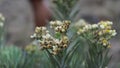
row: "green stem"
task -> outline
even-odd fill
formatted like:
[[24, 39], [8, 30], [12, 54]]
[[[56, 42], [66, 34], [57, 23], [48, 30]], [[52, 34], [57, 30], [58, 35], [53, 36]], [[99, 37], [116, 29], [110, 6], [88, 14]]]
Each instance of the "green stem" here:
[[60, 63], [58, 59], [53, 55], [49, 52], [50, 51], [46, 49], [47, 53], [48, 53], [49, 57], [51, 60], [50, 60], [53, 64], [57, 64], [57, 67], [60, 68]]

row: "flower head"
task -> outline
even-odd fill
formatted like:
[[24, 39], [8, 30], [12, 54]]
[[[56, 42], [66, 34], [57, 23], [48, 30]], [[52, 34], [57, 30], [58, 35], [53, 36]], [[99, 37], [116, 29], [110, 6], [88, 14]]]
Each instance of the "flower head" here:
[[51, 28], [52, 28], [56, 31], [55, 32], [65, 33], [69, 27], [70, 23], [70, 21], [64, 20], [66, 21], [61, 22], [63, 21], [54, 21], [50, 22]]
[[39, 44], [41, 49], [43, 50], [47, 49], [48, 50], [54, 55], [58, 54], [58, 53], [68, 46], [68, 44], [69, 40], [67, 35], [66, 34], [68, 27], [69, 29], [70, 21], [66, 21], [68, 20], [64, 21], [51, 21], [50, 24], [51, 28], [53, 29], [55, 33], [52, 34], [58, 35], [57, 34], [58, 32], [59, 36], [58, 34], [59, 38], [55, 37], [53, 36], [55, 35], [51, 35], [47, 29], [46, 27], [36, 27], [35, 32], [31, 37], [32, 38], [39, 40]]
[[111, 30], [111, 25], [114, 24], [110, 21], [100, 21], [98, 25], [99, 25], [101, 29], [103, 29], [110, 28]]
[[77, 35], [80, 35], [86, 38], [87, 35], [88, 39], [93, 40], [91, 41], [95, 40], [94, 43], [98, 42], [99, 43], [104, 46], [108, 46], [108, 44], [110, 48], [110, 44], [108, 42], [110, 38], [111, 40], [111, 37], [116, 35], [117, 34], [116, 30], [113, 30], [112, 28], [112, 24], [114, 24], [110, 21], [101, 21], [97, 24], [87, 24], [82, 27], [79, 27], [79, 29], [77, 33], [79, 34]]

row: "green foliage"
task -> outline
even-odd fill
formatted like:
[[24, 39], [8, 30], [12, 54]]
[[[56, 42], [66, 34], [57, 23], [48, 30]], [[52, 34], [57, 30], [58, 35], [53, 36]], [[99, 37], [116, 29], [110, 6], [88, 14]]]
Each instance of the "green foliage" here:
[[[50, 66], [50, 64], [48, 60], [46, 54], [45, 56], [45, 52], [41, 51], [39, 51], [36, 49], [37, 50], [33, 53], [27, 53], [27, 52], [22, 50], [19, 48], [15, 46], [1, 46], [0, 49], [0, 68], [40, 68], [38, 67], [43, 68], [48, 68], [46, 67]], [[46, 64], [48, 65], [45, 65]]]
[[89, 41], [88, 39], [87, 41], [89, 44], [88, 43], [89, 47], [88, 52], [86, 54], [86, 62], [85, 66], [86, 64], [85, 68], [95, 68], [100, 67], [98, 68], [103, 68], [107, 67], [108, 64], [111, 58], [109, 57], [108, 56], [109, 49], [104, 48], [102, 45], [98, 45]]
[[75, 21], [75, 19], [78, 14], [78, 13], [80, 10], [78, 2], [80, 0], [53, 0], [53, 3], [55, 7], [53, 7], [53, 14], [55, 19], [58, 20], [68, 20]]
[[23, 64], [24, 62], [24, 57], [22, 55], [22, 51], [18, 48], [13, 46], [9, 46], [5, 47], [1, 46], [0, 51], [0, 67], [3, 68], [18, 68], [18, 66]]
[[30, 55], [30, 57], [26, 54], [19, 48], [14, 46], [1, 46], [0, 49], [0, 67], [3, 68], [33, 68], [34, 62], [33, 64], [33, 59]]
[[[46, 55], [46, 52], [39, 50], [39, 48], [36, 45], [30, 44], [30, 45], [27, 45], [28, 47], [27, 47], [28, 49], [25, 49], [25, 52], [26, 52], [26, 61], [27, 61], [27, 65], [26, 66], [29, 65], [31, 68], [48, 68], [48, 67], [51, 67], [52, 68], [50, 61], [49, 60], [48, 56]], [[34, 50], [30, 50], [32, 48], [36, 47]], [[29, 68], [29, 67], [25, 67], [25, 68]], [[30, 47], [29, 47], [30, 46]], [[26, 64], [26, 63], [25, 63]], [[31, 66], [30, 65], [31, 65]]]
[[34, 61], [38, 58], [39, 54], [34, 54], [30, 55], [25, 51], [20, 48], [16, 47], [17, 46], [7, 45], [7, 46], [3, 43], [5, 42], [4, 37], [5, 32], [4, 31], [4, 20], [5, 20], [2, 14], [0, 14], [0, 68], [34, 68], [34, 67], [39, 65], [35, 65], [39, 62]]

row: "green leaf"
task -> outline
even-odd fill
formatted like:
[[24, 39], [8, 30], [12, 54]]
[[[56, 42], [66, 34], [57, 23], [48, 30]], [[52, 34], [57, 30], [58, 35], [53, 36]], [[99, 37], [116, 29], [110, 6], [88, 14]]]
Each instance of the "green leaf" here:
[[56, 34], [55, 32], [55, 38], [60, 39], [61, 37], [61, 33], [57, 32]]

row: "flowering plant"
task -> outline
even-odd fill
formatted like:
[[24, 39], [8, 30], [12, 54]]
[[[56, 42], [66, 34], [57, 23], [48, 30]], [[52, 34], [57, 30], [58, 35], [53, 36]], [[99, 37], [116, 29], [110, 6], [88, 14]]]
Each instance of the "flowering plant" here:
[[[79, 9], [77, 8], [74, 9], [74, 11], [71, 11], [73, 6], [78, 0], [71, 0], [73, 1], [67, 0], [54, 0], [54, 4], [55, 3], [57, 8], [60, 8], [54, 10], [55, 14], [54, 16], [56, 20], [57, 21], [51, 21], [50, 24], [50, 30], [49, 27], [36, 27], [35, 30], [34, 34], [30, 37], [36, 41], [33, 43], [27, 46], [26, 46], [25, 50], [12, 46], [13, 47], [1, 46], [0, 49], [0, 67], [3, 68], [107, 68], [107, 66], [111, 58], [111, 56], [108, 56], [108, 53], [111, 47], [111, 45], [109, 41], [111, 38], [117, 34], [115, 30], [111, 28], [113, 23], [110, 21], [101, 21], [97, 23], [99, 24], [89, 24], [84, 21], [81, 22], [81, 20], [76, 23], [75, 24], [75, 19], [74, 19], [77, 14]], [[1, 14], [0, 17], [0, 45], [2, 45], [3, 41], [3, 24], [4, 18]], [[63, 20], [64, 21], [59, 21], [59, 20]]]
[[[63, 21], [51, 21], [50, 24], [50, 28], [54, 29], [53, 30], [53, 32], [51, 29], [51, 34], [46, 27], [36, 27], [35, 32], [31, 37], [32, 38], [36, 40], [38, 44], [36, 47], [40, 50], [43, 50], [47, 55], [50, 60], [51, 64], [51, 68], [74, 68], [72, 67], [79, 68], [77, 67], [86, 68], [103, 68], [107, 67], [108, 63], [110, 59], [110, 55], [108, 58], [108, 52], [111, 47], [109, 41], [112, 37], [116, 35], [116, 31], [111, 28], [113, 27], [111, 27], [113, 23], [110, 21], [102, 21], [97, 24], [89, 24], [85, 22], [82, 22], [81, 24], [74, 27], [70, 27], [71, 22], [67, 20]], [[29, 46], [25, 49], [28, 51], [30, 51], [29, 48], [30, 50]], [[79, 21], [78, 24], [80, 23]]]

